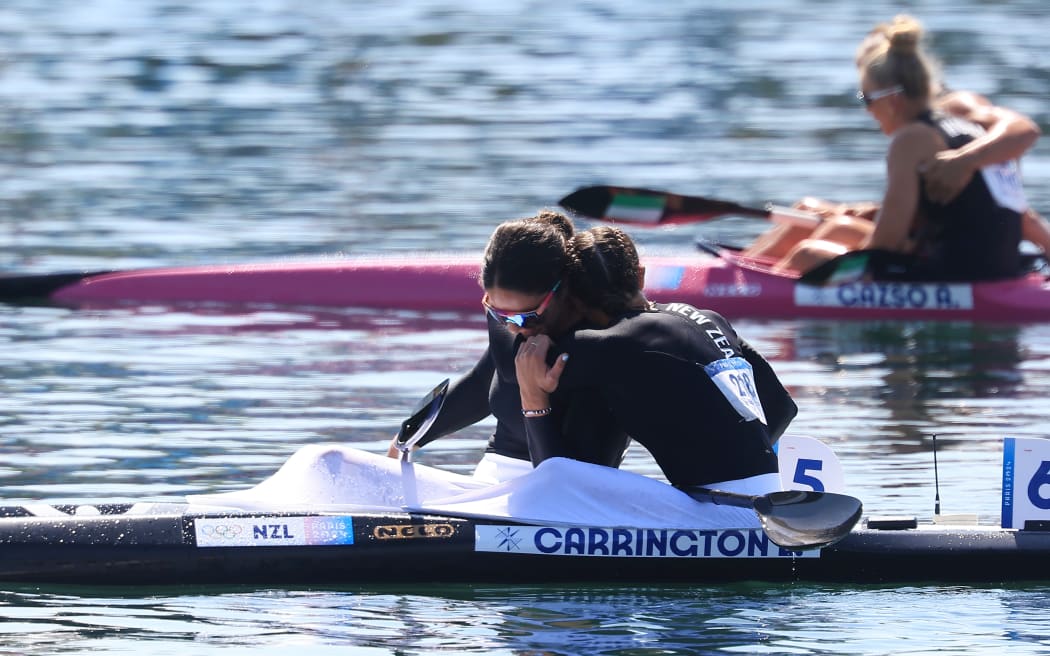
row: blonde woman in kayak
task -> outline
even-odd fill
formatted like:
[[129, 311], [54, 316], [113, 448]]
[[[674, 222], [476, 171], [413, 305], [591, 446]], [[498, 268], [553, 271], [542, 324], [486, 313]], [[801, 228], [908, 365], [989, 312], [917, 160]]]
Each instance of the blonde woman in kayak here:
[[[892, 137], [887, 157], [887, 189], [869, 233], [856, 246], [881, 254], [873, 274], [877, 277], [913, 277], [949, 280], [980, 280], [1008, 278], [1020, 274], [1018, 247], [1021, 236], [1021, 214], [1027, 207], [1016, 169], [1003, 165], [981, 176], [973, 176], [960, 194], [948, 203], [937, 203], [921, 183], [920, 170], [941, 151], [963, 147], [981, 134], [980, 126], [933, 110], [931, 102], [934, 90], [932, 65], [920, 47], [922, 27], [911, 18], [899, 17], [886, 30], [885, 39], [873, 46], [860, 66], [861, 91], [858, 95], [885, 134]], [[820, 238], [819, 229], [812, 239], [803, 240], [781, 261], [780, 268], [803, 271], [844, 252], [851, 247]]]
[[[922, 182], [932, 201], [943, 204], [952, 201], [982, 168], [1019, 159], [1040, 137], [1040, 129], [1031, 119], [1012, 110], [994, 105], [985, 97], [968, 91], [949, 91], [940, 82], [934, 80], [932, 104], [935, 110], [979, 124], [986, 132], [959, 148], [941, 151], [921, 165]], [[837, 203], [808, 196], [797, 203], [794, 207], [823, 216], [826, 222], [815, 235], [813, 229], [794, 225], [779, 225], [759, 237], [745, 252], [750, 256], [781, 258], [803, 239], [812, 237], [839, 244], [842, 252], [857, 248], [871, 232], [870, 222], [878, 212], [879, 206], [874, 203]], [[1022, 237], [1050, 254], [1050, 224], [1034, 210], [1028, 207], [1022, 216]], [[887, 34], [892, 25], [914, 20], [901, 14], [891, 23], [881, 23], [871, 30], [857, 49], [855, 64], [859, 71], [865, 60], [879, 47], [887, 44]]]

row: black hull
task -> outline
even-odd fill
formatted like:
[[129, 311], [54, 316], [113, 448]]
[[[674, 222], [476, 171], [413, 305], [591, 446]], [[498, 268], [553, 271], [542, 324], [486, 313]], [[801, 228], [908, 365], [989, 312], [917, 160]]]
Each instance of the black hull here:
[[[479, 535], [486, 532], [536, 528], [502, 522], [404, 514], [357, 514], [341, 517], [352, 530], [352, 544], [266, 546], [266, 541], [292, 537], [304, 521], [325, 521], [321, 515], [240, 513], [236, 514], [125, 514], [126, 506], [100, 506], [103, 515], [30, 516], [15, 508], [0, 509], [0, 515], [23, 514], [0, 518], [0, 581], [100, 585], [239, 584], [349, 584], [375, 582], [506, 583], [576, 582], [705, 583], [736, 581], [886, 583], [951, 582], [993, 584], [1022, 581], [1050, 580], [1050, 532], [1001, 529], [993, 527], [926, 527], [892, 530], [858, 529], [838, 543], [806, 558], [780, 551], [779, 557], [710, 557], [700, 552], [714, 540], [689, 531], [655, 532], [670, 538], [660, 556], [608, 554], [600, 539], [614, 529], [549, 528], [542, 544], [561, 545], [549, 535], [588, 534], [591, 553], [524, 553], [520, 551], [478, 551]], [[201, 526], [209, 521], [220, 528], [255, 525], [261, 534], [251, 546], [210, 546], [200, 544]], [[626, 536], [620, 550], [633, 550], [653, 532], [616, 530], [637, 541], [628, 544]], [[731, 535], [726, 543], [736, 552], [739, 535]]]

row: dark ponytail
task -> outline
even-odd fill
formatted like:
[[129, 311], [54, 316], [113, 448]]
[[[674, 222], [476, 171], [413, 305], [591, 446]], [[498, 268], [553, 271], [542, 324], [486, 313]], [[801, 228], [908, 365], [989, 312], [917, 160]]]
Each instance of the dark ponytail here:
[[569, 281], [572, 292], [584, 306], [602, 311], [612, 317], [619, 316], [631, 309], [640, 291], [641, 267], [638, 254], [632, 239], [622, 230], [609, 226], [599, 226], [575, 234], [569, 243], [570, 270]]

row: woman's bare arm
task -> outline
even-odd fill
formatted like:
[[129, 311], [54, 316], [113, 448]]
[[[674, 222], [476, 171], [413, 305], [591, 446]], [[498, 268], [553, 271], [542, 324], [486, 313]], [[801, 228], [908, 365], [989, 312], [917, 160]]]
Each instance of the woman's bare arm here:
[[940, 151], [931, 159], [921, 165], [927, 194], [934, 202], [947, 203], [960, 193], [975, 173], [982, 167], [1019, 158], [1036, 143], [1041, 133], [1037, 124], [1026, 116], [1012, 110], [994, 105], [985, 97], [969, 92], [960, 91], [950, 93], [938, 102], [937, 107], [944, 112], [980, 125], [985, 129], [985, 134], [957, 149]]
[[944, 146], [943, 141], [931, 127], [917, 123], [901, 128], [894, 136], [887, 153], [887, 186], [879, 213], [876, 218], [874, 230], [864, 247], [906, 253], [910, 248], [910, 232], [918, 210], [920, 197], [919, 178], [916, 172], [918, 165]]

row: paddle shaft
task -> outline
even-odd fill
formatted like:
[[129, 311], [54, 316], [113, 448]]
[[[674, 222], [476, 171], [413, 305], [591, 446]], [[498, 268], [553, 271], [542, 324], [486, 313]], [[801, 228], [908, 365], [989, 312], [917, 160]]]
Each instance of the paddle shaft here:
[[730, 215], [770, 218], [771, 210], [750, 207], [731, 201], [705, 197], [681, 195], [663, 191], [640, 188], [609, 186], [591, 186], [578, 189], [558, 202], [561, 206], [581, 216], [608, 221], [645, 225], [660, 225], [703, 222], [718, 217]]
[[817, 214], [770, 204], [763, 209], [747, 206], [731, 201], [699, 196], [689, 196], [651, 189], [609, 186], [591, 186], [578, 189], [559, 201], [560, 205], [578, 215], [609, 222], [652, 226], [703, 222], [724, 216], [742, 216], [768, 219], [778, 223], [788, 223], [810, 227], [816, 227], [822, 220]]
[[762, 497], [759, 495], [749, 495], [729, 492], [706, 488], [685, 488], [684, 491], [695, 499], [721, 505], [754, 509], [756, 501]]

